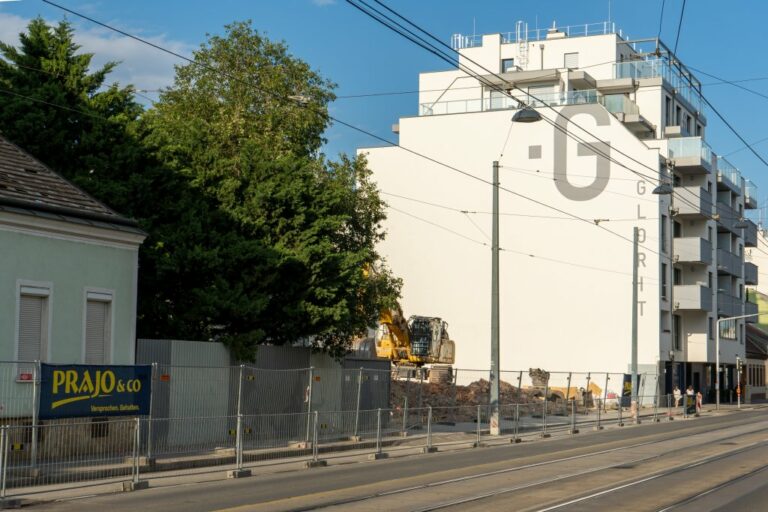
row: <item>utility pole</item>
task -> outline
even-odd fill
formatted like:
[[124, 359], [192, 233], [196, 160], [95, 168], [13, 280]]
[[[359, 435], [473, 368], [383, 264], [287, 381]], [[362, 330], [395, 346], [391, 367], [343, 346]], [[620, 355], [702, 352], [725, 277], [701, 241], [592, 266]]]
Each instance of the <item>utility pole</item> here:
[[490, 435], [500, 435], [500, 418], [499, 409], [500, 387], [500, 353], [499, 284], [499, 161], [493, 161], [492, 236], [492, 250], [491, 333], [490, 394]]
[[633, 233], [633, 278], [632, 301], [632, 330], [631, 353], [631, 368], [632, 378], [631, 405], [637, 406], [638, 388], [638, 315], [637, 311], [638, 307], [638, 271], [639, 249], [639, 228], [634, 226]]

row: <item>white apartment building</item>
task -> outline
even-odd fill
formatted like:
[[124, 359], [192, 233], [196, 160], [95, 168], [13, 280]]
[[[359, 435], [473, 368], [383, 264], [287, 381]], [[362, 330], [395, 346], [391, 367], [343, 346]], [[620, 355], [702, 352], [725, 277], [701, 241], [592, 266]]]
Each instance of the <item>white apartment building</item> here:
[[[729, 161], [716, 155], [706, 141], [707, 119], [699, 82], [663, 43], [655, 39], [630, 41], [608, 23], [529, 32], [521, 22], [513, 33], [452, 37], [461, 64], [457, 69], [419, 74], [419, 116], [401, 117], [393, 129], [399, 136], [399, 147], [362, 148], [390, 210], [386, 225], [388, 236], [379, 248], [396, 274], [404, 279], [404, 313], [434, 315], [448, 320], [460, 369], [490, 367], [491, 234], [492, 162], [500, 165], [501, 370], [599, 371], [628, 372], [631, 345], [633, 228], [639, 227], [638, 333], [640, 371], [660, 375], [660, 390], [691, 384], [709, 394], [714, 387], [715, 319], [756, 312], [756, 305], [745, 301], [745, 286], [757, 285], [757, 266], [744, 260], [745, 248], [756, 246], [757, 226], [744, 218], [746, 210], [757, 208], [757, 190]], [[742, 320], [723, 325], [720, 353], [724, 367], [723, 390], [734, 386], [735, 357], [745, 358], [745, 326]], [[521, 103], [533, 106], [544, 119], [529, 125], [511, 122]], [[660, 195], [651, 193], [660, 182], [674, 183], [674, 194]]]

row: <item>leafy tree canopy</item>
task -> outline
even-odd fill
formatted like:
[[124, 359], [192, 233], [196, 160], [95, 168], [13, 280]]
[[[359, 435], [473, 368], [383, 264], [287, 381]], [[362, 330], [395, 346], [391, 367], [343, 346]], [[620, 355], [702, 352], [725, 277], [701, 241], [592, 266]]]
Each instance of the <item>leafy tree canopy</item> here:
[[175, 81], [146, 112], [134, 101], [132, 88], [105, 84], [115, 62], [91, 72], [92, 55], [79, 52], [68, 22], [52, 28], [39, 18], [31, 22], [18, 47], [0, 43], [0, 88], [18, 95], [0, 93], [0, 131], [119, 212], [136, 217], [149, 236], [141, 250], [138, 329], [140, 336], [197, 339], [220, 339], [230, 344], [240, 357], [251, 358], [258, 344], [307, 342], [338, 357], [347, 351], [351, 339], [375, 324], [379, 311], [399, 296], [400, 282], [389, 273], [375, 250], [384, 235], [385, 208], [363, 158], [342, 156], [329, 162], [321, 152], [334, 85], [288, 52], [286, 45], [270, 41], [245, 22], [229, 24], [222, 36], [211, 36], [194, 54], [196, 63], [176, 67]]

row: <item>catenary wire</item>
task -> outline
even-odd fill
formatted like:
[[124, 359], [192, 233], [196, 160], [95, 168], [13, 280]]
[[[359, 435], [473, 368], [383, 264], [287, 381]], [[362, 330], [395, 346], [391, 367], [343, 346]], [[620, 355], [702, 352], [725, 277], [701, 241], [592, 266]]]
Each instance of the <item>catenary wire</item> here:
[[[493, 186], [493, 183], [461, 169], [398, 144], [385, 138], [346, 122], [325, 112], [324, 114], [332, 121], [369, 136], [375, 139], [446, 168], [480, 182]], [[43, 2], [81, 18], [164, 52], [192, 64], [205, 67], [218, 74], [222, 74], [222, 71], [198, 62], [190, 58], [102, 22], [83, 14], [55, 3], [49, 0], [43, 0]], [[499, 187], [499, 189], [515, 196], [575, 218], [589, 224], [593, 222], [559, 208], [504, 187]], [[610, 230], [598, 224], [598, 228], [630, 243], [635, 243], [632, 239], [621, 234]], [[310, 108], [310, 105], [295, 99], [296, 104], [304, 108]], [[648, 247], [644, 247], [644, 249], [655, 254], [660, 253]], [[280, 96], [282, 100], [291, 99]], [[268, 91], [261, 90], [268, 94], [273, 94]]]
[[685, 9], [686, 4], [686, 0], [683, 0], [678, 24], [677, 31], [674, 48], [673, 53], [676, 59], [679, 40], [681, 34], [681, 30]]
[[[380, 19], [356, 5], [350, 0], [346, 1], [373, 19], [410, 40], [418, 45], [450, 63], [457, 66], [464, 72], [473, 76], [480, 82], [497, 90], [500, 90], [496, 84], [488, 84], [481, 76], [467, 72], [456, 60], [439, 50], [432, 43], [426, 43], [422, 37], [418, 39], [432, 48], [425, 48], [424, 45], [403, 33], [395, 27], [389, 25]], [[455, 52], [455, 50], [427, 31], [401, 15], [378, 0], [373, 0], [377, 3], [399, 18], [416, 28], [441, 45]], [[612, 157], [604, 153], [593, 147], [593, 151], [598, 154], [637, 175], [642, 177], [652, 184], [656, 184], [658, 180], [652, 177], [639, 172], [616, 160]], [[475, 61], [465, 56], [467, 60], [521, 92], [526, 93], [497, 74], [489, 70]], [[558, 125], [544, 116], [541, 118], [550, 124], [555, 128], [559, 130], [567, 136], [585, 143], [587, 142], [571, 133], [564, 130]], [[620, 150], [613, 148], [618, 152], [636, 163], [654, 172], [659, 171], [650, 167]], [[596, 139], [599, 142], [605, 143], [592, 133], [576, 123], [572, 121], [570, 123]], [[555, 108], [532, 95], [528, 94], [529, 97], [542, 103], [557, 115], [560, 115]], [[677, 199], [694, 207], [698, 206], [694, 203], [686, 199], [680, 194]], [[402, 25], [383, 14], [379, 10], [372, 8], [376, 12], [397, 25], [397, 27], [402, 27]], [[501, 89], [501, 92], [518, 101], [520, 100], [511, 96], [507, 91]], [[683, 190], [692, 195], [695, 193], [684, 188]], [[370, 7], [364, 0], [358, 0], [363, 4]], [[708, 201], [711, 207], [715, 206], [714, 202]], [[734, 221], [742, 217], [733, 216]], [[442, 56], [435, 52], [442, 52]], [[710, 219], [715, 220], [710, 215]]]

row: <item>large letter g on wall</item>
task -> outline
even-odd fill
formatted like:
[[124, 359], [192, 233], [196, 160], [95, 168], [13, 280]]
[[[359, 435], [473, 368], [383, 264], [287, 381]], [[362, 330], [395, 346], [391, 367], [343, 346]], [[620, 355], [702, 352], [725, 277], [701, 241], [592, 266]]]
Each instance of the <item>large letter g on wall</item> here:
[[[575, 186], [568, 181], [567, 135], [568, 125], [573, 116], [579, 114], [588, 114], [594, 118], [598, 126], [604, 126], [610, 123], [609, 114], [606, 110], [596, 105], [585, 104], [587, 105], [571, 105], [563, 107], [557, 119], [554, 137], [554, 170], [555, 184], [560, 193], [567, 198], [574, 201], [588, 201], [596, 197], [606, 189], [610, 175], [610, 143], [602, 142], [578, 143], [577, 150], [577, 156], [596, 156], [596, 169], [594, 181], [590, 184], [585, 186]], [[582, 132], [578, 137], [583, 138]]]

